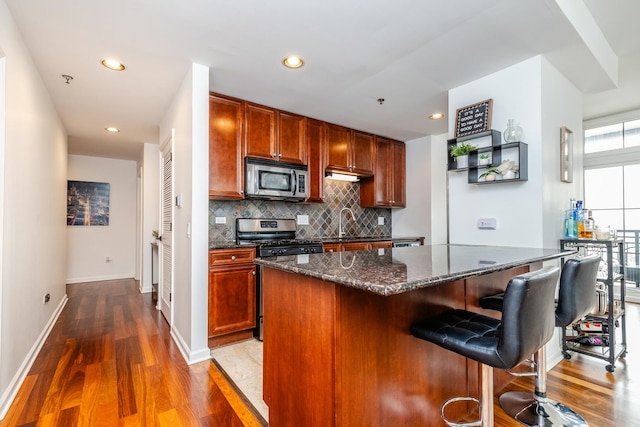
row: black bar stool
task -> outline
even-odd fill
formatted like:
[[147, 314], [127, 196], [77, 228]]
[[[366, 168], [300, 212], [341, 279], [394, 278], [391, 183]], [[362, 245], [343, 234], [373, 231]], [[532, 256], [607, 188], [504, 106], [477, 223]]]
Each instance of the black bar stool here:
[[[588, 423], [572, 409], [547, 397], [547, 382], [546, 353], [543, 345], [534, 355], [534, 363], [536, 367], [535, 393], [519, 392], [508, 392], [500, 395], [500, 403], [505, 412], [515, 419], [527, 426], [537, 426], [588, 427]], [[565, 262], [561, 274], [558, 295], [557, 305], [555, 309], [555, 326], [563, 328], [562, 333], [564, 333], [564, 328], [580, 319], [593, 310], [596, 303], [596, 280], [598, 268], [601, 259], [597, 254], [585, 257], [570, 259]], [[484, 308], [502, 311], [505, 293], [493, 295], [479, 299], [479, 305]]]
[[[436, 344], [444, 348], [481, 363], [481, 371], [482, 391], [480, 400], [470, 397], [459, 397], [447, 400], [441, 407], [441, 417], [449, 426], [483, 426], [488, 427], [494, 425], [493, 407], [493, 368], [510, 369], [516, 366], [547, 343], [553, 335], [554, 325], [554, 297], [559, 274], [559, 268], [548, 267], [540, 270], [516, 276], [511, 279], [504, 294], [502, 319], [499, 320], [476, 313], [458, 309], [450, 310], [427, 320], [411, 325], [411, 333], [416, 337]], [[444, 412], [447, 404], [461, 400], [470, 400], [479, 404], [480, 420], [468, 423], [455, 423], [446, 418]]]

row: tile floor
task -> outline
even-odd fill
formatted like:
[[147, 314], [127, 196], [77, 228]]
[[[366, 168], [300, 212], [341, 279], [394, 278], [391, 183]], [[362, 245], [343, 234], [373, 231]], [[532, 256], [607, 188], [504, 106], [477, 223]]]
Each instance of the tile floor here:
[[268, 421], [268, 408], [262, 398], [262, 373], [263, 359], [262, 342], [252, 339], [251, 340], [213, 349], [211, 353], [212, 358], [222, 367], [225, 372], [260, 414]]

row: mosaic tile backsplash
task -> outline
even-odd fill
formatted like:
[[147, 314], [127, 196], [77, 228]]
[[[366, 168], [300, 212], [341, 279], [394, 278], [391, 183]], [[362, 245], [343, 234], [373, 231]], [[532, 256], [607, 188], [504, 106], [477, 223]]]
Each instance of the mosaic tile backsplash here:
[[[365, 237], [391, 237], [391, 210], [382, 208], [364, 208], [360, 207], [359, 183], [353, 183], [337, 181], [326, 179], [324, 186], [325, 203], [296, 203], [261, 200], [248, 200], [231, 201], [209, 200], [209, 241], [228, 240], [235, 240], [235, 218], [291, 218], [296, 219], [298, 215], [309, 215], [309, 225], [297, 225], [297, 238], [301, 239], [324, 238], [338, 238], [339, 216], [342, 208], [350, 208], [355, 216], [355, 222], [346, 211], [342, 212], [342, 223], [347, 236]], [[215, 224], [215, 217], [226, 217], [227, 224]], [[378, 225], [378, 217], [384, 217], [384, 225]]]

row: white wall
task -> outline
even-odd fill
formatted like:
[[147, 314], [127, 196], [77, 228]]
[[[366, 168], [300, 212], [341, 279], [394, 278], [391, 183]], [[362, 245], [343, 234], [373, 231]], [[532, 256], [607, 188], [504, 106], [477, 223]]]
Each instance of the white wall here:
[[[4, 209], [2, 219], [2, 267], [0, 284], [2, 292], [0, 366], [0, 419], [4, 415], [66, 300], [66, 198], [67, 138], [65, 130], [47, 93], [46, 89], [4, 1], [0, 1], [0, 55], [6, 58], [6, 79], [4, 136], [4, 162], [0, 168]], [[43, 297], [47, 292], [52, 296], [49, 303], [43, 304]]]
[[[543, 239], [542, 244], [546, 247], [556, 247], [559, 238], [563, 237], [564, 231], [563, 214], [569, 207], [569, 199], [583, 200], [583, 156], [584, 152], [582, 96], [579, 90], [549, 63], [546, 59], [542, 58], [542, 80], [543, 84], [542, 99], [542, 136], [543, 146], [541, 162], [543, 171], [542, 175], [543, 215]], [[573, 183], [565, 183], [560, 180], [560, 129], [563, 125], [573, 131], [573, 162], [574, 170]]]
[[401, 209], [392, 209], [392, 233], [394, 237], [417, 236], [425, 236], [425, 244], [433, 244], [446, 243], [447, 239], [446, 230], [447, 217], [446, 210], [446, 161], [442, 160], [446, 157], [446, 135], [437, 135], [420, 138], [406, 142], [406, 207]]
[[142, 188], [141, 219], [142, 217], [141, 232], [142, 250], [142, 276], [140, 286], [141, 292], [151, 292], [152, 286], [151, 281], [152, 277], [151, 266], [151, 248], [150, 244], [156, 240], [152, 234], [153, 230], [159, 230], [160, 208], [160, 158], [159, 145], [147, 143], [143, 146], [142, 160], [138, 163], [143, 165], [141, 174]]
[[[132, 161], [73, 155], [68, 156], [68, 180], [110, 183], [110, 191], [109, 226], [67, 226], [68, 250], [67, 283], [71, 283], [130, 278], [135, 276], [136, 254], [136, 193], [137, 181], [136, 162]], [[112, 260], [107, 262], [107, 257]]]
[[173, 321], [172, 334], [188, 363], [195, 363], [209, 358], [207, 326], [208, 318], [208, 236], [209, 229], [208, 218], [208, 112], [209, 68], [193, 63], [192, 68], [186, 76], [160, 126], [160, 139], [165, 140], [173, 128], [175, 132], [173, 160], [174, 168], [174, 195], [182, 195], [182, 207], [174, 209], [174, 268]]
[[[524, 131], [523, 142], [528, 143], [528, 181], [487, 185], [468, 185], [466, 172], [449, 172], [450, 229], [451, 243], [481, 244], [535, 247], [559, 247], [559, 240], [562, 236], [562, 211], [568, 208], [570, 197], [582, 198], [582, 158], [581, 93], [542, 56], [537, 56], [493, 74], [451, 90], [449, 94], [449, 126], [454, 130], [455, 109], [491, 98], [493, 102], [492, 128], [503, 131], [509, 118], [513, 118], [520, 122]], [[560, 181], [560, 126], [567, 126], [574, 131], [574, 181], [571, 185]], [[477, 218], [497, 218], [497, 230], [478, 230]]]

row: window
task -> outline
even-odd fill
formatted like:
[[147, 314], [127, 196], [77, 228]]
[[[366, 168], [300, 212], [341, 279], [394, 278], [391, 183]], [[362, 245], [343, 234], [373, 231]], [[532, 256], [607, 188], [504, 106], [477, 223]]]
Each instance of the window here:
[[585, 154], [638, 146], [640, 146], [640, 120], [635, 120], [585, 130]]

